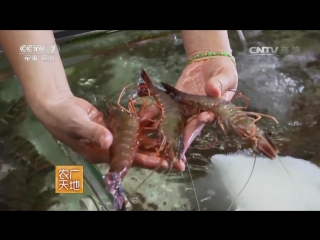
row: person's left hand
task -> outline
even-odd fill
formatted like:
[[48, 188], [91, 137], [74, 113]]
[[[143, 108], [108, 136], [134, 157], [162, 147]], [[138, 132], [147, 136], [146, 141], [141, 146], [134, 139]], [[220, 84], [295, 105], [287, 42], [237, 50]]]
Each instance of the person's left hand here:
[[[199, 95], [207, 95], [213, 97], [220, 97], [228, 101], [231, 100], [238, 86], [238, 76], [236, 68], [233, 62], [227, 57], [221, 57], [223, 56], [206, 61], [193, 63], [187, 66], [183, 71], [177, 82], [176, 87], [179, 90], [187, 93]], [[184, 141], [185, 151], [188, 149], [192, 142], [204, 126], [204, 122], [211, 122], [214, 118], [212, 113], [204, 112], [199, 114], [198, 118], [193, 120], [189, 121], [184, 131]]]
[[[107, 128], [104, 122], [103, 114], [99, 111], [90, 103], [83, 99], [75, 97], [71, 92], [64, 95], [54, 94], [46, 96], [48, 98], [42, 98], [42, 101], [38, 101], [28, 95], [27, 99], [31, 108], [38, 119], [46, 128], [51, 133], [55, 139], [61, 141], [74, 151], [80, 154], [88, 161], [92, 163], [109, 163], [110, 159], [110, 155], [109, 148], [113, 141], [113, 137], [111, 133]], [[134, 164], [144, 168], [156, 168], [159, 164], [159, 158], [156, 157], [154, 153], [146, 151], [142, 153], [140, 151], [135, 154]], [[166, 161], [161, 166], [167, 167]]]

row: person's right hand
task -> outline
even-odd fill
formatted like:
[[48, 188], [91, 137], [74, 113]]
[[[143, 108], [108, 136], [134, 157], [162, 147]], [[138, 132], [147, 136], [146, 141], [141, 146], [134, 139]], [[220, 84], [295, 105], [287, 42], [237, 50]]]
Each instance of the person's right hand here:
[[[238, 85], [238, 77], [237, 70], [233, 62], [228, 57], [215, 57], [217, 58], [206, 61], [198, 62], [188, 65], [183, 71], [177, 82], [176, 87], [179, 90], [188, 93], [198, 95], [205, 95], [230, 101], [235, 93]], [[184, 131], [184, 141], [185, 151], [188, 149], [192, 142], [204, 126], [204, 122], [209, 122], [213, 120], [215, 116], [212, 113], [204, 112], [199, 114], [198, 118], [188, 122]]]
[[[217, 98], [221, 98], [228, 101], [231, 100], [238, 85], [238, 76], [236, 68], [233, 62], [228, 57], [218, 57], [208, 61], [198, 62], [187, 66], [183, 71], [176, 84], [177, 89], [184, 92], [197, 95], [205, 95]], [[201, 131], [205, 122], [213, 121], [215, 116], [209, 112], [201, 112], [197, 118], [192, 118], [188, 120], [183, 132], [184, 140], [184, 149], [183, 153], [185, 153], [195, 138]], [[182, 161], [176, 162], [173, 166], [173, 168], [179, 171], [184, 171], [185, 167], [185, 156], [183, 156]], [[153, 109], [148, 117], [144, 116], [144, 118], [151, 119], [159, 114], [159, 108], [153, 108]], [[164, 159], [164, 164], [169, 165], [170, 159]]]
[[[71, 93], [62, 97], [52, 96], [37, 102], [36, 105], [32, 101], [30, 105], [35, 115], [39, 120], [53, 136], [55, 139], [59, 140], [76, 152], [82, 155], [87, 160], [92, 163], [109, 163], [109, 148], [112, 143], [113, 137], [109, 130], [105, 126], [102, 113], [97, 110], [92, 104], [80, 98], [75, 97]], [[148, 152], [136, 154], [134, 164], [147, 168], [154, 168], [158, 166], [159, 159], [150, 153], [147, 157]]]

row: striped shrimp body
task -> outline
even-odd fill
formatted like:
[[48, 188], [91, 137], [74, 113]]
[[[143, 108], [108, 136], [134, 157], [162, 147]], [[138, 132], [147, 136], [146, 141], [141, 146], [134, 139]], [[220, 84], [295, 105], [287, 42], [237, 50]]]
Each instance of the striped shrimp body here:
[[114, 196], [114, 208], [121, 210], [125, 205], [125, 194], [122, 185], [122, 181], [126, 175], [132, 164], [139, 145], [139, 138], [140, 134], [139, 127], [139, 120], [132, 103], [129, 104], [129, 111], [120, 105], [120, 99], [123, 92], [119, 96], [118, 105], [107, 103], [107, 108], [104, 114], [104, 120], [106, 125], [113, 135], [113, 141], [110, 147], [110, 168], [108, 173], [104, 176], [104, 180], [107, 186], [108, 191]]
[[176, 101], [169, 95], [160, 89], [154, 86], [150, 79], [144, 70], [142, 68], [141, 72], [141, 76], [148, 90], [148, 94], [142, 91], [138, 92], [140, 96], [151, 95], [155, 100], [161, 111], [161, 115], [159, 123], [159, 130], [162, 137], [161, 143], [158, 151], [163, 152], [165, 156], [170, 158], [172, 164], [180, 160], [182, 156], [183, 148], [184, 150], [183, 139], [183, 132], [186, 119], [186, 113], [182, 105]]
[[164, 87], [168, 94], [174, 95], [177, 101], [185, 105], [194, 112], [198, 109], [202, 111], [207, 111], [212, 113], [218, 118], [218, 122], [224, 131], [229, 130], [233, 130], [242, 137], [247, 140], [252, 144], [255, 151], [263, 153], [266, 156], [271, 159], [273, 159], [278, 156], [278, 151], [276, 147], [268, 136], [259, 128], [254, 124], [263, 116], [271, 118], [277, 122], [277, 120], [270, 116], [252, 112], [248, 112], [242, 111], [240, 107], [235, 106], [234, 104], [219, 98], [214, 98], [206, 96], [195, 95], [182, 92], [171, 86], [167, 84], [162, 82], [162, 86]]

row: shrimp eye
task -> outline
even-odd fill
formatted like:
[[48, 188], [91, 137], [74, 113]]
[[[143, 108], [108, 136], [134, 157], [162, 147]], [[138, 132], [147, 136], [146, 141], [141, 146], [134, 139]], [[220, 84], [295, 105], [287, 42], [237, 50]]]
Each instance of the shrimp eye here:
[[273, 135], [273, 131], [270, 130], [267, 132], [268, 136], [272, 136]]

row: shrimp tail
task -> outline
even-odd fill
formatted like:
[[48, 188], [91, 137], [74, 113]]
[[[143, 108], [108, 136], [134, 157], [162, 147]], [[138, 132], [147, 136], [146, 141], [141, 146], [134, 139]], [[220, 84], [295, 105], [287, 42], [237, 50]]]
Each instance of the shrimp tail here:
[[114, 172], [110, 172], [104, 175], [104, 181], [106, 185], [107, 189], [108, 192], [112, 195], [114, 200], [113, 205], [116, 210], [124, 210], [125, 206], [125, 192], [122, 185], [122, 180], [119, 174]]

